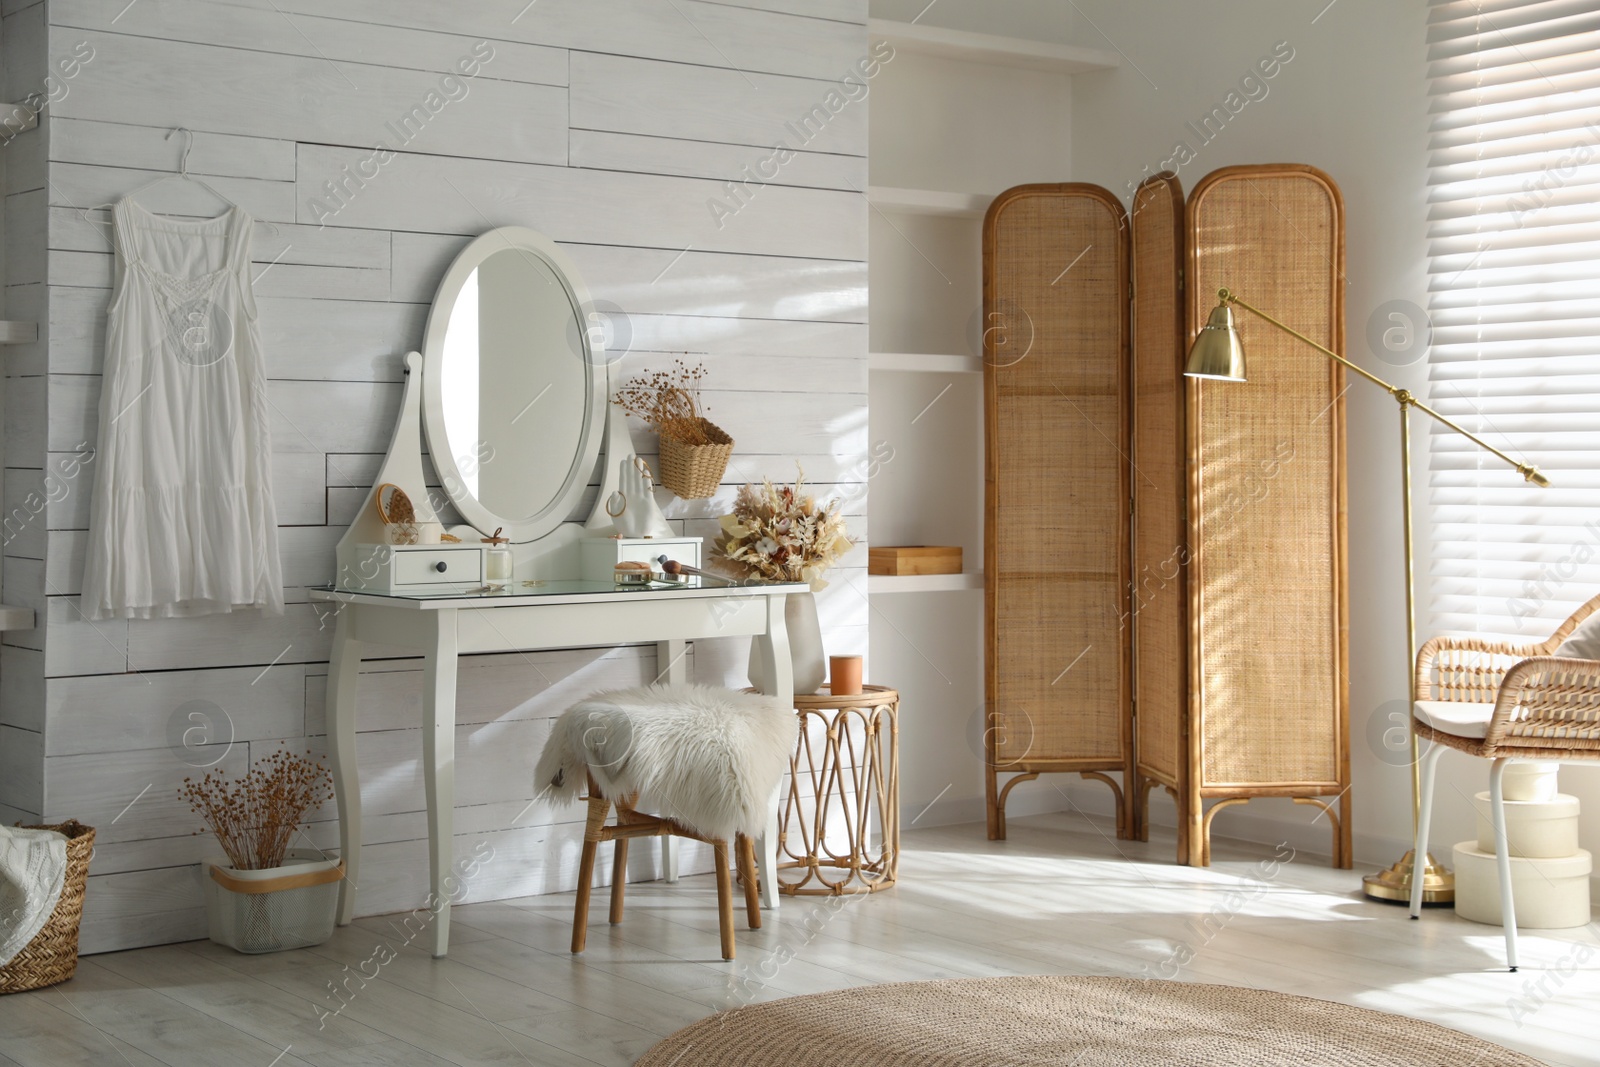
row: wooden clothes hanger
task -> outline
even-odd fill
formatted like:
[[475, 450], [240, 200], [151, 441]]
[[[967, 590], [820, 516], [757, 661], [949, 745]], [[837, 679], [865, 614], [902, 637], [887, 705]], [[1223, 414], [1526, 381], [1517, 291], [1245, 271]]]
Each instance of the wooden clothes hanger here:
[[[166, 181], [181, 180], [195, 184], [211, 194], [230, 208], [238, 207], [234, 201], [222, 194], [206, 181], [190, 173], [188, 167], [194, 136], [192, 131], [185, 127], [175, 127], [163, 138], [169, 141], [174, 134], [181, 133], [186, 136], [180, 160], [179, 170], [175, 173], [164, 174], [123, 195], [120, 199], [130, 198]], [[262, 220], [252, 220], [271, 229], [273, 236], [279, 236], [279, 231], [275, 224]], [[96, 206], [90, 210], [111, 209], [117, 201], [110, 201]]]

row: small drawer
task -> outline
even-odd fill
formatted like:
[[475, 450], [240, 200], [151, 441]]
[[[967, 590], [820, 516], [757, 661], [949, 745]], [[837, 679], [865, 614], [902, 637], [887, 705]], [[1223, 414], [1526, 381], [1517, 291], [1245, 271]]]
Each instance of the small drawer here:
[[663, 543], [655, 541], [643, 542], [625, 542], [618, 545], [615, 562], [645, 562], [651, 564], [654, 570], [661, 570], [657, 560], [663, 554], [693, 566], [698, 566], [698, 543], [691, 545], [680, 542]]
[[442, 548], [426, 550], [411, 550], [394, 553], [394, 582], [396, 586], [442, 584], [478, 583], [483, 581], [483, 553], [477, 548]]
[[662, 554], [681, 563], [697, 568], [702, 565], [701, 538], [680, 536], [667, 538], [633, 538], [593, 537], [585, 538], [581, 544], [581, 575], [585, 580], [607, 582], [612, 581], [614, 568], [617, 563], [625, 561], [650, 563], [655, 571], [660, 569], [656, 562]]

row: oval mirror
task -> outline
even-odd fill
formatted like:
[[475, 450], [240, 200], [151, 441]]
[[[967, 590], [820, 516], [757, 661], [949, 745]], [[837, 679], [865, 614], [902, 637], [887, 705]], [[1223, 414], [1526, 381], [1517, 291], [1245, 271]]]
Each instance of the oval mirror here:
[[479, 236], [461, 252], [444, 276], [428, 318], [424, 346], [424, 417], [429, 451], [444, 488], [465, 520], [486, 535], [501, 527], [513, 542], [525, 542], [544, 536], [570, 517], [594, 470], [605, 416], [606, 386], [604, 359], [587, 327], [588, 294], [569, 260], [547, 237], [522, 227], [502, 227]]

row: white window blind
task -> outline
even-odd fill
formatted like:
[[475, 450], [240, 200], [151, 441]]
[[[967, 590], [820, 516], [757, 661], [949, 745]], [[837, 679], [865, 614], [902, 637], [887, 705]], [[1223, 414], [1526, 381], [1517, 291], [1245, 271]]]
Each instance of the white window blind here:
[[1429, 403], [1502, 450], [1542, 468], [1554, 485], [1540, 490], [1462, 437], [1436, 427], [1430, 438], [1429, 504], [1434, 544], [1427, 599], [1434, 631], [1461, 630], [1543, 637], [1580, 603], [1600, 592], [1600, 3], [1595, 0], [1435, 0], [1430, 6], [1428, 49], [1431, 106], [1429, 220], [1431, 349], [1429, 355]]

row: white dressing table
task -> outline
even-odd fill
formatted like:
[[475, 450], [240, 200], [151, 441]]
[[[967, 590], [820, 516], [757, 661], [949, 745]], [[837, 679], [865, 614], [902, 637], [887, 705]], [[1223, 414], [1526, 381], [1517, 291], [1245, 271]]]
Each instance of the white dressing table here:
[[[313, 600], [338, 604], [326, 704], [345, 879], [340, 885], [339, 924], [351, 922], [360, 885], [361, 799], [355, 747], [357, 695], [363, 649], [367, 644], [415, 650], [424, 657], [423, 760], [429, 846], [433, 956], [447, 952], [452, 885], [457, 657], [465, 654], [657, 642], [660, 681], [683, 682], [685, 641], [720, 637], [754, 636], [774, 697], [792, 707], [792, 665], [784, 619], [785, 598], [804, 584], [722, 583], [695, 578], [684, 584], [620, 588], [607, 581], [580, 581], [582, 541], [616, 534], [607, 502], [622, 500], [620, 470], [631, 469], [634, 450], [624, 418], [608, 401], [620, 382], [618, 362], [605, 353], [604, 325], [572, 263], [552, 242], [532, 230], [503, 226], [470, 242], [444, 275], [427, 323], [423, 351], [406, 355], [407, 379], [396, 429], [374, 487], [338, 546], [335, 585], [309, 592]], [[385, 484], [404, 490], [420, 528], [436, 522], [444, 502], [431, 499], [423, 469], [422, 431], [449, 505], [467, 521], [449, 530], [460, 544], [395, 547], [375, 499]], [[513, 574], [504, 580], [480, 566], [475, 545], [501, 528], [514, 554]], [[776, 907], [777, 796], [760, 849], [762, 903]], [[597, 469], [601, 483], [587, 522], [571, 521]], [[668, 838], [662, 838], [666, 877], [676, 877]], [[538, 752], [528, 752], [529, 789]]]
[[[363, 644], [411, 648], [424, 655], [423, 760], [429, 842], [430, 908], [438, 906], [432, 925], [432, 955], [444, 957], [448, 946], [450, 897], [460, 888], [445, 885], [453, 862], [454, 741], [457, 656], [472, 653], [539, 650], [656, 641], [662, 681], [683, 682], [685, 640], [737, 636], [758, 636], [779, 699], [792, 705], [792, 673], [783, 613], [786, 594], [805, 590], [806, 585], [743, 585], [734, 587], [619, 589], [608, 583], [567, 580], [496, 594], [439, 593], [390, 595], [316, 590], [311, 598], [338, 603], [327, 699], [329, 753], [334, 775], [345, 877], [340, 887], [339, 924], [351, 922], [360, 883], [361, 807], [356, 752], [357, 691]], [[764, 906], [776, 905], [777, 812], [774, 806], [759, 850]], [[536, 752], [528, 754], [529, 784]]]

